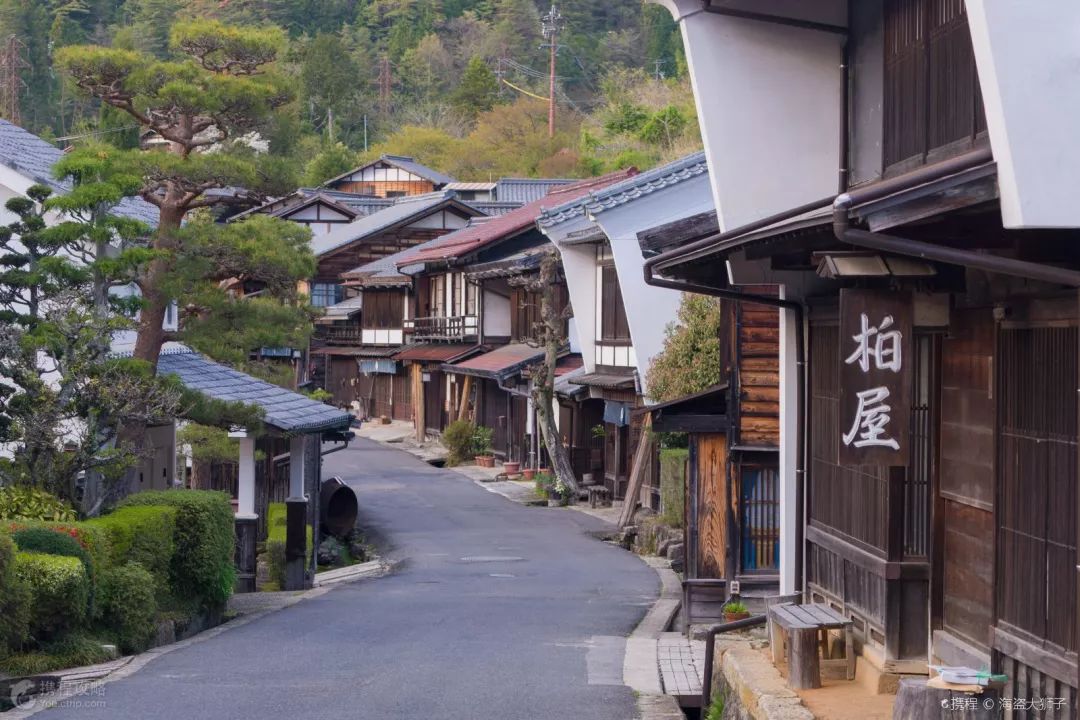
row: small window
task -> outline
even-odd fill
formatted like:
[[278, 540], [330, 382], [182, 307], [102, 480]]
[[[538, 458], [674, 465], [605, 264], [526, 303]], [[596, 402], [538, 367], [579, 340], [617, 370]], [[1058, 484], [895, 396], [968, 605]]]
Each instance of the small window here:
[[344, 299], [344, 286], [334, 283], [313, 283], [311, 287], [310, 299], [313, 307], [325, 307], [336, 304]]

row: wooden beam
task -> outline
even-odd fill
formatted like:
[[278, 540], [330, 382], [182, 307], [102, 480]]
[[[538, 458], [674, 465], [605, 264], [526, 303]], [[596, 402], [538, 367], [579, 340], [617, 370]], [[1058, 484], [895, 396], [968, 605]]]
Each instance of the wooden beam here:
[[637, 507], [637, 496], [639, 495], [644, 476], [644, 471], [649, 447], [651, 443], [650, 431], [652, 423], [651, 415], [646, 415], [643, 421], [638, 443], [633, 460], [630, 478], [624, 499], [624, 503], [618, 527], [623, 528], [630, 524]]
[[420, 363], [415, 362], [411, 365], [412, 383], [413, 410], [416, 438], [417, 442], [422, 442], [425, 438], [425, 400], [423, 390], [422, 367]]
[[457, 420], [467, 420], [469, 409], [469, 399], [472, 389], [473, 377], [465, 374], [463, 386], [460, 392], [460, 398], [457, 416]]

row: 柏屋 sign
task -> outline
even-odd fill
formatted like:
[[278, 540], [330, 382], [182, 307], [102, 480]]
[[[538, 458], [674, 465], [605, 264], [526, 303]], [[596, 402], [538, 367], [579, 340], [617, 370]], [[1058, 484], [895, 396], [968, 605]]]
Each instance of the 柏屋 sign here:
[[840, 297], [840, 375], [839, 460], [842, 465], [906, 466], [908, 462], [908, 440], [911, 408], [912, 308], [910, 293], [844, 289]]

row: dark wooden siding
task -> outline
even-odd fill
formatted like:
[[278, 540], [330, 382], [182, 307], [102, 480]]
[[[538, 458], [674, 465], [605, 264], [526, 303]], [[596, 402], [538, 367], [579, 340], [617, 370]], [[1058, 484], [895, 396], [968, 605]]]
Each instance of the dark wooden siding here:
[[[541, 321], [541, 293], [516, 287], [511, 293], [511, 339], [515, 342], [523, 342], [536, 339], [538, 326]], [[564, 281], [557, 286], [555, 296], [555, 311], [561, 315], [569, 304], [569, 293]], [[563, 323], [563, 335], [568, 332], [568, 321]]]
[[315, 282], [339, 282], [341, 274], [365, 264], [448, 233], [450, 229], [403, 227], [386, 231], [351, 243], [318, 258], [318, 264], [315, 278]]
[[1076, 327], [1002, 328], [999, 337], [999, 416], [1000, 420], [998, 534], [997, 620], [1025, 633], [1045, 649], [1076, 650], [1076, 593], [1077, 423], [1078, 340]]
[[937, 556], [939, 587], [935, 592], [941, 628], [982, 649], [988, 648], [987, 629], [991, 622], [993, 563], [993, 500], [995, 411], [992, 382], [994, 339], [993, 318], [989, 309], [954, 310], [949, 334], [942, 340], [940, 459], [938, 502], [940, 549]]
[[404, 290], [376, 289], [366, 289], [363, 295], [363, 306], [361, 316], [361, 327], [369, 329], [394, 329], [403, 327], [405, 294]]
[[970, 148], [979, 134], [986, 129], [964, 0], [886, 0], [884, 26], [884, 126], [883, 163], [887, 170], [901, 172], [917, 165], [942, 159]]
[[601, 297], [602, 301], [601, 314], [601, 330], [600, 337], [602, 342], [613, 342], [628, 343], [631, 339], [624, 305], [618, 280], [616, 269], [613, 265], [602, 266], [601, 275]]

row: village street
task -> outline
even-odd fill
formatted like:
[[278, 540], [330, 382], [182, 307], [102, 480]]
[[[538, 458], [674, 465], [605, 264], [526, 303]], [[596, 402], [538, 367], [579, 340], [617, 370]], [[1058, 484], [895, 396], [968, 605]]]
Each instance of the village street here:
[[388, 545], [391, 559], [402, 561], [394, 575], [349, 585], [157, 659], [133, 676], [105, 685], [105, 708], [53, 710], [38, 718], [199, 718], [203, 720], [269, 717], [407, 719], [548, 718], [626, 719], [635, 715], [631, 689], [614, 683], [622, 674], [622, 646], [613, 636], [626, 636], [646, 612], [658, 589], [657, 575], [634, 555], [587, 535], [602, 524], [574, 510], [525, 507], [488, 492], [455, 472], [434, 468], [404, 453], [358, 439], [348, 450], [325, 457], [324, 476], [341, 475], [357, 490], [362, 510], [361, 525], [376, 528]]

